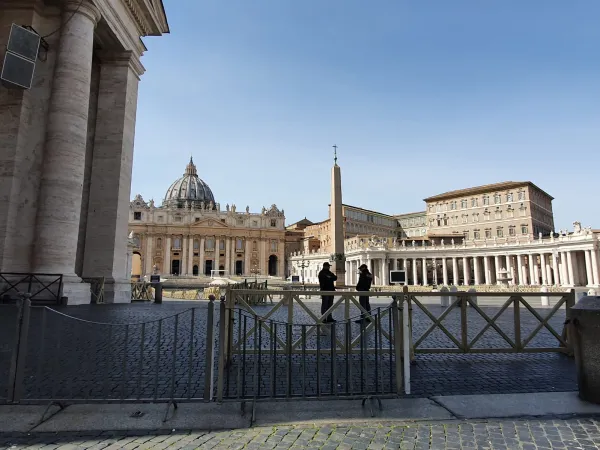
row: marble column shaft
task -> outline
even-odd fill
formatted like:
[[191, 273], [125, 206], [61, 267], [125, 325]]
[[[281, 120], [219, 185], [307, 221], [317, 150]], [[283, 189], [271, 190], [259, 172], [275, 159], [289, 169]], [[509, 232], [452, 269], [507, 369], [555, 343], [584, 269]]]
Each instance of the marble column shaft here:
[[199, 258], [199, 275], [204, 275], [205, 273], [205, 260], [204, 262], [205, 254], [205, 238], [201, 237], [200, 241]]
[[447, 286], [448, 284], [448, 276], [447, 265], [447, 261], [446, 257], [443, 257], [442, 260], [443, 281], [444, 286]]
[[591, 251], [591, 258], [592, 268], [593, 282], [596, 286], [600, 285], [600, 277], [598, 261], [598, 250], [594, 248]]
[[[87, 139], [92, 62], [95, 25], [100, 18], [98, 10], [86, 0], [79, 5], [75, 2], [65, 2], [64, 7], [60, 41], [58, 46], [52, 90], [49, 105], [43, 166], [37, 215], [37, 248], [41, 250], [36, 252], [34, 258], [34, 272], [60, 273], [78, 283], [79, 279], [75, 274], [75, 269], [79, 232]], [[127, 242], [125, 225], [123, 243], [123, 264], [121, 278], [126, 276]]]
[[187, 275], [189, 276], [193, 275], [193, 270], [194, 248], [194, 236], [190, 235], [188, 239], [189, 239], [188, 246], [187, 269]]
[[460, 285], [459, 284], [459, 277], [458, 262], [456, 257], [453, 257], [452, 259], [453, 275], [453, 284], [456, 286]]
[[594, 284], [592, 269], [591, 264], [591, 252], [590, 250], [586, 250], [584, 251], [585, 259], [586, 273], [587, 285], [589, 286]]
[[548, 281], [547, 277], [546, 256], [543, 252], [540, 255], [540, 261], [542, 280], [542, 284], [545, 285], [549, 284]]

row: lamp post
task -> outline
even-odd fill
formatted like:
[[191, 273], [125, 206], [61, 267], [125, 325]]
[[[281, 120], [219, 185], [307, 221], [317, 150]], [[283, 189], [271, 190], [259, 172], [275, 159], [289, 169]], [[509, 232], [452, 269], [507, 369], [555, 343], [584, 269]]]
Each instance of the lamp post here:
[[301, 263], [298, 267], [301, 269], [301, 273], [302, 279], [303, 290], [305, 290], [305, 280], [304, 269], [308, 267], [309, 267], [310, 264], [306, 264], [304, 254], [303, 254]]
[[251, 270], [250, 269], [250, 273], [255, 275], [255, 282], [257, 282], [257, 276], [260, 272], [257, 264], [254, 264]]

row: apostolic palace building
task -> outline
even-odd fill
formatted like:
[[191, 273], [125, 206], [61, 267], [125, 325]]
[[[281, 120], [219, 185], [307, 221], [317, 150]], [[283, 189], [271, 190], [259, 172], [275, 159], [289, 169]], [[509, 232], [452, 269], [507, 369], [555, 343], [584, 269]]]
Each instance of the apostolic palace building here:
[[273, 205], [268, 209], [264, 207], [259, 213], [250, 212], [249, 206], [239, 211], [235, 204], [226, 204], [224, 208], [216, 200], [209, 186], [198, 176], [196, 167], [191, 158], [182, 177], [174, 181], [167, 189], [162, 205], [156, 206], [153, 201], [145, 202], [140, 194], [130, 203], [129, 228], [133, 243], [132, 276], [137, 277], [158, 274], [165, 276], [231, 275], [246, 276], [254, 275], [284, 277], [285, 225], [284, 211]]
[[[579, 222], [573, 222], [573, 231], [561, 230], [555, 232], [552, 205], [553, 197], [530, 181], [516, 182], [511, 181], [457, 190], [425, 198], [425, 211], [396, 215], [390, 215], [342, 204], [343, 220], [345, 284], [356, 285], [358, 267], [363, 263], [369, 266], [377, 285], [389, 285], [389, 270], [406, 270], [407, 283], [414, 286], [461, 285], [497, 285], [502, 283], [523, 286], [573, 287], [577, 286], [595, 288], [600, 287], [599, 258], [600, 231], [582, 227]], [[315, 224], [306, 219], [286, 227], [294, 239], [288, 239], [288, 275], [303, 276], [306, 283], [315, 283], [323, 262], [333, 260], [331, 218]]]

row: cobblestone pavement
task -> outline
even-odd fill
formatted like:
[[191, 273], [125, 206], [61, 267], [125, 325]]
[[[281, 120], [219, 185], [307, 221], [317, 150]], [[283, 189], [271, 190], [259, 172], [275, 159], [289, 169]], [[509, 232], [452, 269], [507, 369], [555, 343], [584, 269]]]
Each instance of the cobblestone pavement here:
[[492, 450], [509, 449], [533, 450], [538, 449], [597, 449], [600, 445], [600, 423], [595, 419], [563, 420], [461, 422], [367, 425], [351, 426], [293, 426], [256, 428], [210, 433], [175, 431], [170, 434], [150, 433], [114, 433], [108, 432], [92, 433], [42, 434], [0, 436], [0, 448], [15, 449], [25, 448], [64, 449], [249, 449], [430, 449], [438, 450], [449, 449], [488, 449]]
[[[160, 305], [146, 303], [115, 305], [89, 305], [57, 308], [59, 312], [81, 319], [77, 320], [47, 311], [45, 320], [40, 309], [32, 310], [24, 394], [25, 398], [138, 398], [201, 397], [204, 389], [207, 315], [208, 302], [166, 302]], [[533, 354], [419, 355], [411, 370], [413, 396], [532, 392], [576, 390], [576, 376], [573, 360], [560, 354]], [[5, 397], [14, 331], [15, 307], [3, 306], [0, 312], [0, 402]], [[307, 358], [307, 386], [314, 391], [331, 392], [329, 355], [325, 354], [319, 362], [324, 375], [317, 389], [314, 355]], [[454, 345], [446, 335], [437, 329], [424, 340], [420, 347], [449, 347]], [[509, 346], [495, 330], [488, 330], [477, 343], [479, 348]], [[468, 334], [471, 341], [486, 323], [472, 307], [468, 309]], [[415, 307], [413, 323], [415, 342], [433, 322]], [[521, 334], [523, 341], [539, 322], [528, 310], [521, 308]], [[510, 339], [514, 339], [513, 312], [510, 307], [496, 321]], [[382, 363], [378, 376], [386, 386], [393, 386], [394, 364], [388, 359]], [[543, 328], [529, 346], [557, 347], [557, 340]], [[456, 309], [442, 322], [460, 341], [460, 313]], [[301, 392], [303, 387], [300, 375], [303, 369], [297, 357], [292, 360], [293, 393]], [[298, 307], [294, 311], [294, 323], [309, 324], [311, 320], [307, 312]], [[286, 361], [277, 361], [276, 376], [281, 384], [286, 382]], [[560, 333], [564, 316], [564, 308], [549, 322]], [[287, 320], [287, 308], [281, 307], [271, 318], [283, 322]], [[496, 304], [481, 307], [490, 318], [500, 310]], [[270, 386], [268, 364], [261, 369], [262, 384]], [[317, 298], [304, 304], [316, 314], [321, 309]], [[436, 318], [444, 311], [439, 305], [426, 305]], [[345, 372], [343, 355], [337, 354], [338, 375]], [[274, 306], [267, 305], [254, 308], [258, 314], [265, 314]], [[293, 326], [294, 340], [301, 336], [303, 326]], [[253, 385], [252, 368], [249, 364], [246, 384]], [[218, 303], [216, 303], [215, 340], [218, 339]], [[389, 301], [373, 301], [373, 308], [385, 307]], [[279, 335], [284, 343], [286, 326], [280, 326]], [[237, 368], [234, 363], [231, 381], [237, 382]], [[352, 322], [352, 332], [355, 337], [361, 328]], [[314, 335], [309, 339], [309, 347], [315, 349], [316, 339]], [[333, 315], [340, 321], [344, 309], [340, 308]], [[338, 379], [338, 389], [345, 390], [344, 379]], [[543, 318], [551, 310], [545, 309], [539, 311]], [[358, 315], [358, 310], [352, 305], [351, 315]], [[328, 337], [324, 336], [321, 343], [326, 346]], [[86, 321], [102, 322], [108, 325], [90, 323]], [[390, 326], [383, 320], [383, 329]], [[353, 379], [352, 383], [360, 384], [360, 380]], [[361, 371], [353, 370], [354, 377]]]

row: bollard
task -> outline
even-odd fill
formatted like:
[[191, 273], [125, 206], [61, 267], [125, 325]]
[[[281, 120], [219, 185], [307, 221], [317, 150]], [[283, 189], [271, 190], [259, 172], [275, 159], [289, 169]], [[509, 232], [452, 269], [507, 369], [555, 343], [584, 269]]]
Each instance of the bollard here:
[[578, 379], [579, 395], [582, 400], [600, 404], [600, 361], [597, 356], [600, 352], [600, 297], [585, 295], [570, 310], [570, 319], [569, 327], [571, 327], [569, 335], [573, 337], [574, 345], [574, 350]]
[[154, 288], [155, 292], [154, 298], [154, 302], [158, 304], [161, 304], [163, 299], [163, 294], [162, 290], [163, 286], [161, 281], [157, 283], [153, 283]]
[[450, 303], [449, 297], [448, 292], [449, 294], [449, 289], [445, 286], [443, 286], [440, 290], [440, 295], [441, 293], [440, 299], [440, 303], [441, 307], [448, 307]]
[[[549, 306], [549, 296], [545, 295], [542, 295], [541, 298], [541, 305], [544, 306]], [[546, 286], [542, 286], [540, 289], [541, 294], [542, 293], [546, 293], [548, 292], [548, 288]]]
[[458, 288], [454, 285], [451, 285], [448, 291], [454, 295], [449, 296], [449, 303], [451, 303], [455, 301], [457, 297]]

